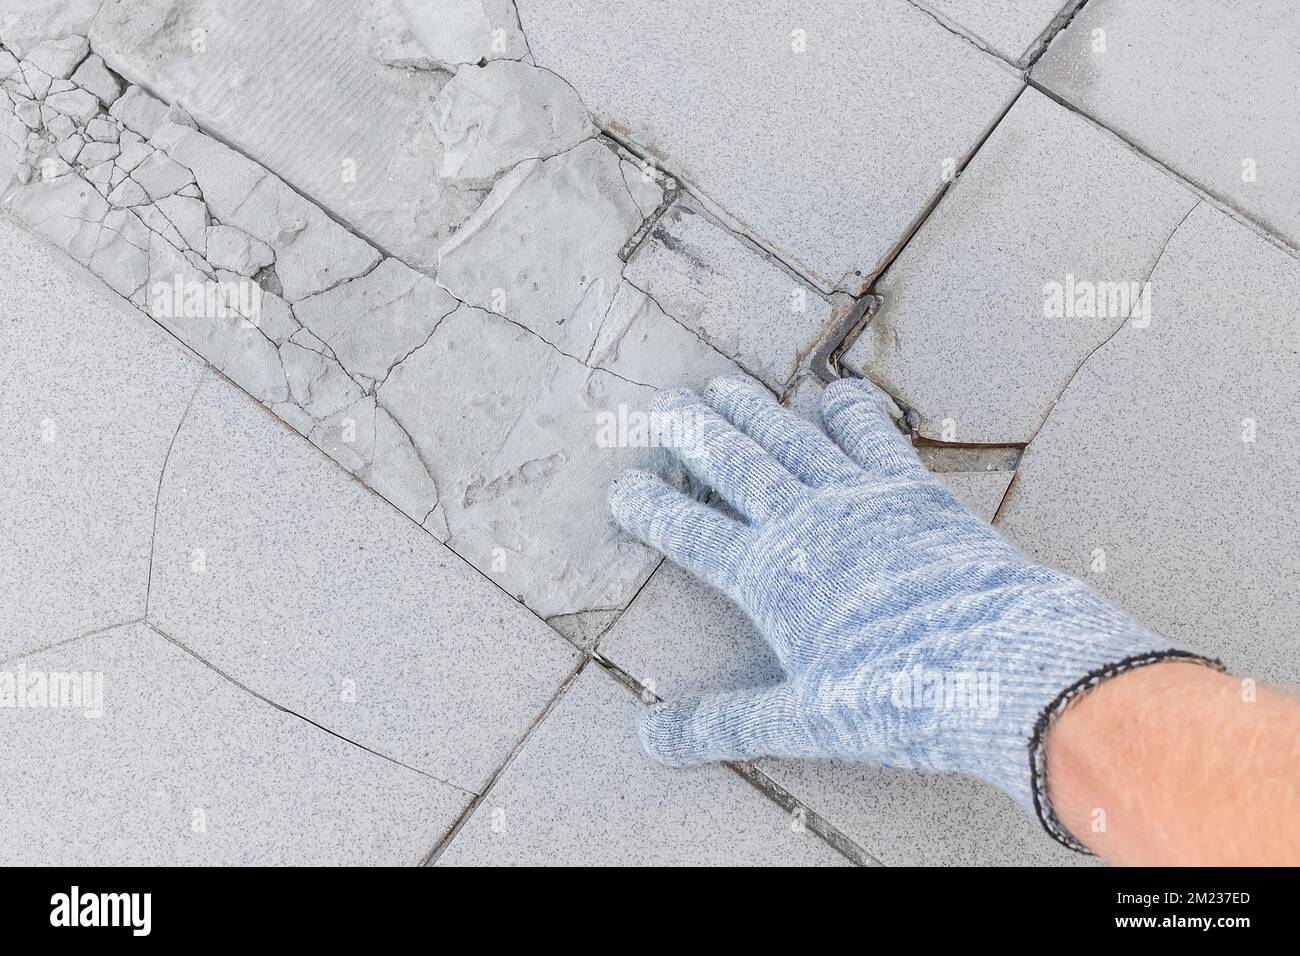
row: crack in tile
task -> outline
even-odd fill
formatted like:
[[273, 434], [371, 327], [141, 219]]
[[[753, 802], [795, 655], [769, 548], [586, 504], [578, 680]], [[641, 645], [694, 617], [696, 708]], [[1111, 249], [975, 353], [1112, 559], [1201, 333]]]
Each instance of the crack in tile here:
[[352, 746], [472, 797], [477, 797], [478, 793], [436, 775], [412, 766], [385, 753], [360, 743], [265, 696], [212, 663], [146, 617], [141, 622], [161, 638], [167, 641], [245, 693], [269, 705], [277, 710], [294, 717]]

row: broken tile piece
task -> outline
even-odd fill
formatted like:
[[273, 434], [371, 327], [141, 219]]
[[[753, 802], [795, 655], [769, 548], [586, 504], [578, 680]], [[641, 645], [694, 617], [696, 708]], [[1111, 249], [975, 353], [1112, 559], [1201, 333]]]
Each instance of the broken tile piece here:
[[85, 36], [73, 36], [43, 42], [32, 48], [24, 58], [50, 76], [65, 79], [71, 77], [78, 66], [86, 57], [89, 51], [89, 44]]
[[442, 176], [488, 181], [525, 159], [551, 157], [597, 134], [587, 112], [571, 86], [549, 71], [511, 60], [494, 60], [483, 66], [463, 65], [439, 94], [432, 109], [433, 130], [445, 149], [441, 170]]
[[[213, 260], [207, 254], [210, 235], [208, 228], [208, 219], [205, 205], [200, 201], [173, 194], [158, 201], [155, 206], [180, 235], [187, 247], [202, 256], [206, 257], [215, 269], [228, 268], [224, 264]], [[232, 270], [246, 276], [253, 273]]]
[[654, 213], [664, 200], [664, 191], [648, 165], [641, 166], [625, 160], [621, 164], [624, 180], [634, 200], [644, 216], [648, 217]]
[[[536, 63], [569, 80], [596, 121], [674, 175], [690, 183], [734, 219], [734, 224], [826, 291], [858, 293], [890, 257], [896, 245], [944, 186], [945, 169], [961, 165], [1021, 88], [1020, 80], [995, 59], [947, 30], [907, 0], [875, 0], [865, 12], [861, 0], [829, 0], [801, 7], [794, 17], [781, 4], [739, 5], [676, 0], [642, 0], [632, 18], [621, 4], [594, 4], [584, 0], [517, 0], [520, 21]], [[870, 94], [864, 94], [863, 77], [870, 77]]]
[[99, 142], [116, 144], [119, 140], [120, 126], [115, 122], [102, 116], [97, 116], [88, 123], [86, 129], [86, 135], [90, 140]]
[[1079, 363], [1122, 324], [1134, 309], [1151, 307], [1161, 290], [1144, 284], [1166, 240], [1197, 201], [1192, 193], [1109, 135], [1032, 89], [1027, 89], [930, 217], [877, 284], [884, 303], [843, 359], [848, 367], [874, 380], [919, 415], [919, 434], [944, 442], [1015, 443], [1030, 441]]
[[71, 78], [73, 83], [95, 95], [104, 108], [110, 107], [122, 93], [122, 82], [105, 66], [102, 59], [96, 54], [90, 54], [77, 69]]
[[606, 146], [591, 140], [548, 160], [525, 160], [501, 178], [470, 220], [439, 251], [437, 281], [458, 299], [505, 316], [529, 328], [568, 355], [582, 359], [588, 355], [621, 279], [622, 265], [617, 253], [643, 220], [623, 181], [618, 160]]
[[334, 359], [301, 346], [291, 340], [280, 347], [280, 358], [294, 402], [309, 415], [318, 420], [327, 418], [355, 404], [363, 396], [360, 387], [350, 378]]
[[108, 200], [116, 207], [131, 207], [147, 205], [150, 201], [150, 197], [139, 183], [132, 179], [124, 179], [109, 193]]
[[805, 828], [792, 827], [788, 815], [728, 768], [716, 764], [687, 769], [668, 768], [653, 762], [641, 749], [637, 727], [641, 709], [635, 696], [593, 663], [588, 663], [440, 856], [438, 865], [848, 865], [845, 859]]
[[396, 367], [378, 391], [380, 403], [409, 435], [434, 474], [450, 535], [448, 545], [543, 617], [624, 606], [658, 561], [658, 557], [621, 533], [602, 504], [613, 471], [642, 460], [647, 453], [616, 425], [643, 414], [653, 392], [564, 356], [530, 332], [498, 316], [463, 305], [444, 319], [429, 341]]
[[120, 150], [116, 143], [107, 142], [91, 141], [78, 151], [76, 157], [82, 165], [88, 168], [113, 161], [119, 154]]
[[1300, 266], [1293, 257], [1203, 202], [1171, 238], [1150, 280], [1157, 289], [1149, 323], [1129, 322], [1081, 366], [1024, 457], [998, 526], [1033, 558], [1088, 580], [1131, 614], [1175, 643], [1222, 659], [1233, 673], [1291, 686], [1300, 682], [1300, 659], [1294, 651], [1300, 611], [1294, 596], [1300, 588], [1300, 476], [1295, 467], [1295, 437], [1300, 431], [1300, 335], [1291, 319], [1300, 296]]
[[229, 270], [244, 276], [250, 276], [274, 262], [274, 252], [266, 243], [230, 226], [216, 224], [206, 228], [206, 258], [216, 268]]
[[72, 90], [64, 92], [52, 93], [45, 100], [48, 106], [67, 116], [81, 124], [85, 124], [97, 114], [99, 108], [97, 99], [93, 95], [81, 90]]
[[1241, 210], [1294, 247], [1300, 247], [1300, 163], [1300, 125], [1276, 119], [1300, 114], [1300, 69], [1295, 26], [1300, 12], [1294, 3], [1270, 3], [1263, 0], [1229, 6], [1210, 0], [1146, 3], [1129, 0], [1090, 0], [1062, 33], [1058, 33], [1032, 72], [1034, 80], [1205, 190]]
[[[227, 384], [216, 381], [200, 390], [172, 447], [160, 493], [149, 616], [167, 633], [181, 635], [194, 651], [230, 677], [337, 734], [467, 790], [482, 790], [575, 665], [574, 649], [462, 561]], [[195, 572], [195, 547], [203, 550], [202, 570]]]
[[671, 316], [771, 387], [780, 389], [795, 371], [802, 353], [808, 350], [831, 317], [830, 302], [755, 248], [708, 217], [690, 200], [670, 206], [626, 264], [625, 277], [653, 298]]
[[471, 795], [352, 744], [248, 692], [145, 624], [137, 623], [45, 651], [23, 661], [34, 672], [101, 674], [102, 715], [88, 720], [80, 708], [12, 710], [7, 716], [0, 757], [11, 773], [0, 837], [15, 848], [13, 862], [32, 865], [78, 865], [89, 857], [104, 865], [273, 865], [415, 864], [467, 807]]
[[150, 198], [155, 201], [171, 195], [184, 186], [194, 181], [194, 177], [190, 170], [173, 160], [161, 150], [155, 150], [131, 172], [131, 176], [148, 193]]
[[348, 371], [381, 383], [387, 378], [392, 368], [428, 340], [440, 321], [460, 304], [433, 280], [411, 269], [396, 259], [388, 258], [366, 275], [346, 282], [329, 291], [298, 301], [294, 307], [295, 318], [328, 345]]
[[151, 137], [167, 115], [167, 106], [137, 86], [128, 87], [123, 95], [113, 103], [109, 109], [110, 115], [117, 119], [126, 127], [147, 139]]

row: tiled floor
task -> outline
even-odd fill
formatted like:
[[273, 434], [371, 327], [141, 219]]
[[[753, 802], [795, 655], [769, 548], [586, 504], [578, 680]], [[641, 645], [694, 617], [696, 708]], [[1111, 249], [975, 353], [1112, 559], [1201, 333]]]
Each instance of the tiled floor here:
[[[603, 503], [610, 475], [628, 464], [669, 465], [636, 431], [654, 389], [745, 373], [803, 412], [821, 388], [810, 367], [818, 347], [846, 345], [841, 366], [885, 385], [918, 431], [924, 459], [969, 505], [1040, 560], [1088, 578], [1142, 621], [1262, 678], [1294, 683], [1299, 508], [1294, 469], [1297, 261], [1295, 90], [1300, 87], [1300, 12], [1294, 4], [1139, 3], [1135, 0], [830, 0], [736, 11], [700, 1], [594, 5], [563, 0], [292, 0], [284, 4], [119, 0], [44, 0], [0, 7], [0, 379], [7, 453], [0, 457], [0, 674], [77, 677], [80, 708], [3, 707], [0, 757], [20, 771], [5, 789], [0, 834], [19, 860], [74, 862], [603, 863], [1077, 863], [1000, 795], [970, 780], [792, 760], [675, 772], [648, 761], [635, 738], [643, 684], [662, 697], [771, 682], [777, 665], [741, 612], [616, 529]], [[868, 289], [883, 301], [864, 331], [844, 323]]]

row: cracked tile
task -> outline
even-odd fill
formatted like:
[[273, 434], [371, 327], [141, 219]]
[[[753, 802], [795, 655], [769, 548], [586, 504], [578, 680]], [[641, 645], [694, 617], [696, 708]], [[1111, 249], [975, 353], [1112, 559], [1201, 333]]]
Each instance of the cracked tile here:
[[802, 7], [743, 8], [697, 0], [651, 0], [635, 7], [570, 0], [518, 0], [521, 22], [537, 64], [554, 70], [572, 84], [600, 126], [700, 190], [750, 234], [825, 290], [859, 291], [942, 187], [946, 161], [959, 161], [971, 151], [1020, 87], [1017, 79], [996, 60], [958, 38], [904, 0], [835, 0]]
[[230, 676], [336, 733], [466, 789], [481, 788], [574, 665], [574, 651], [567, 643], [445, 548], [285, 429], [261, 408], [223, 383], [213, 383], [199, 392], [173, 447], [159, 501], [149, 618]]
[[0, 430], [7, 453], [0, 457], [0, 540], [0, 591], [6, 595], [5, 613], [0, 616], [0, 654], [9, 655], [75, 636], [108, 622], [137, 619], [143, 611], [154, 506], [163, 460], [189, 398], [200, 378], [200, 366], [161, 338], [152, 324], [127, 307], [93, 277], [7, 219], [0, 216], [0, 311], [6, 343], [0, 351], [0, 403], [6, 410]]
[[687, 199], [668, 208], [627, 263], [625, 278], [652, 297], [669, 315], [772, 388], [778, 389], [792, 376], [803, 352], [811, 346], [831, 316], [831, 306], [822, 296], [745, 241], [718, 225]]
[[474, 215], [438, 253], [437, 282], [462, 301], [504, 316], [530, 329], [563, 352], [580, 360], [589, 354], [621, 280], [623, 264], [617, 253], [644, 220], [623, 181], [618, 158], [602, 142], [590, 141], [551, 159], [523, 161], [500, 179]]
[[1033, 443], [1028, 447], [999, 525], [1034, 558], [1088, 580], [1144, 623], [1184, 645], [1222, 658], [1232, 671], [1289, 685], [1300, 682], [1295, 636], [1300, 627], [1295, 595], [1300, 588], [1300, 484], [1295, 467], [1295, 436], [1300, 430], [1300, 340], [1293, 318], [1300, 291], [1300, 263], [1207, 204], [1200, 204], [1174, 236], [1151, 279], [1158, 288], [1149, 327], [1129, 323], [1081, 367]]
[[[446, 81], [445, 73], [389, 68], [371, 57], [366, 5], [353, 0], [315, 0], [309, 17], [294, 4], [271, 4], [249, 0], [105, 0], [90, 30], [92, 45], [114, 71], [172, 103], [182, 103], [200, 127], [260, 163], [365, 236], [415, 267], [432, 267], [437, 248], [478, 204], [482, 193], [439, 178], [443, 151], [427, 118], [427, 109]], [[217, 218], [256, 233], [216, 211]], [[327, 64], [318, 69], [303, 69], [303, 63]]]
[[845, 365], [877, 382], [919, 414], [919, 434], [934, 440], [971, 443], [1022, 443], [1031, 439], [1078, 364], [1120, 326], [1133, 310], [1160, 298], [1157, 286], [1144, 301], [1143, 289], [1163, 245], [1198, 199], [1173, 179], [1084, 120], [1028, 88], [876, 287], [884, 304], [845, 356]]
[[362, 749], [250, 694], [144, 625], [134, 624], [5, 664], [7, 670], [91, 676], [82, 686], [93, 687], [99, 674], [103, 715], [89, 720], [82, 709], [7, 709], [0, 756], [7, 770], [6, 812], [0, 816], [0, 831], [13, 862], [25, 865], [76, 865], [93, 859], [98, 865], [411, 865], [417, 863], [466, 808], [471, 796]]
[[810, 832], [795, 832], [791, 818], [732, 771], [717, 765], [685, 770], [670, 769], [654, 763], [641, 751], [636, 725], [640, 709], [635, 696], [593, 663], [588, 664], [439, 858], [438, 865], [848, 865], [848, 861]]
[[1295, 28], [1300, 12], [1297, 0], [1247, 0], [1229, 5], [1208, 0], [1091, 0], [1052, 44], [1033, 70], [1033, 79], [1217, 197], [1228, 202], [1295, 246], [1300, 246], [1300, 163], [1300, 127], [1278, 118], [1300, 114], [1300, 67]]
[[602, 424], [643, 414], [653, 390], [584, 366], [502, 317], [464, 305], [445, 318], [430, 341], [397, 366], [377, 392], [380, 402], [410, 436], [433, 472], [453, 549], [544, 618], [623, 606], [657, 563], [656, 556], [618, 531], [602, 502], [612, 472], [643, 457], [645, 450], [602, 439]]

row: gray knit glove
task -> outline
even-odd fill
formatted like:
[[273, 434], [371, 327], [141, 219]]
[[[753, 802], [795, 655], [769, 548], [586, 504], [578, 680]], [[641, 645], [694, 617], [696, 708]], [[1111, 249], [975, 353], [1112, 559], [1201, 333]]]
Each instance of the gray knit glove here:
[[1050, 834], [1073, 849], [1084, 849], [1057, 821], [1046, 800], [1043, 746], [1046, 724], [1072, 697], [1110, 675], [1167, 658], [1197, 658], [1136, 623], [1084, 583], [1033, 563], [963, 506], [928, 473], [885, 410], [883, 396], [866, 382], [844, 380], [827, 387], [821, 409], [828, 436], [746, 381], [725, 379], [712, 382], [702, 399], [685, 389], [660, 394], [651, 417], [660, 440], [737, 512], [738, 518], [688, 497], [646, 471], [626, 472], [610, 492], [613, 512], [623, 527], [728, 595], [745, 610], [777, 654], [787, 676], [778, 686], [662, 704], [647, 711], [642, 741], [653, 756], [673, 765], [774, 756], [836, 758], [898, 768], [966, 772], [1000, 787], [1026, 808], [1035, 810]]

